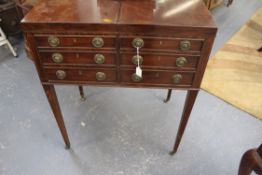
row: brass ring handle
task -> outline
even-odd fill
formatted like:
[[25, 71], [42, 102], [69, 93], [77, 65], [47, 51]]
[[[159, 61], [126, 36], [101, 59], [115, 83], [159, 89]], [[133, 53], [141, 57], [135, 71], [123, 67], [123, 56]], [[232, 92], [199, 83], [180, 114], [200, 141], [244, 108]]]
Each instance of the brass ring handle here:
[[58, 47], [60, 43], [60, 39], [57, 37], [53, 36], [49, 36], [48, 38], [48, 42], [51, 47]]
[[66, 77], [66, 72], [62, 70], [57, 70], [56, 73], [56, 77], [61, 80], [65, 79]]
[[185, 57], [180, 57], [176, 59], [176, 64], [178, 67], [182, 67], [186, 65], [188, 61], [187, 60]]
[[103, 72], [97, 72], [96, 75], [96, 80], [98, 81], [102, 81], [106, 80], [106, 74]]
[[101, 54], [96, 54], [94, 57], [94, 62], [97, 64], [103, 64], [105, 61], [105, 56]]
[[183, 78], [184, 77], [180, 74], [176, 74], [174, 75], [173, 75], [172, 79], [174, 84], [177, 84], [181, 82]]
[[142, 79], [143, 78], [139, 76], [135, 73], [131, 75], [133, 76], [131, 77], [134, 82], [140, 82]]
[[144, 43], [143, 39], [139, 38], [135, 38], [132, 42], [133, 47], [136, 48], [142, 48], [144, 45]]
[[180, 44], [180, 48], [182, 51], [186, 51], [190, 50], [191, 46], [191, 45], [190, 41], [181, 41]]
[[102, 48], [104, 46], [104, 42], [103, 38], [99, 37], [96, 37], [92, 39], [92, 43], [93, 47], [98, 48]]
[[133, 55], [132, 61], [134, 65], [138, 65], [138, 61], [140, 65], [143, 63], [143, 58], [144, 57], [140, 56], [135, 55], [134, 57]]
[[59, 53], [54, 53], [53, 55], [52, 53], [52, 58], [53, 62], [58, 63], [59, 63], [63, 62], [63, 55]]

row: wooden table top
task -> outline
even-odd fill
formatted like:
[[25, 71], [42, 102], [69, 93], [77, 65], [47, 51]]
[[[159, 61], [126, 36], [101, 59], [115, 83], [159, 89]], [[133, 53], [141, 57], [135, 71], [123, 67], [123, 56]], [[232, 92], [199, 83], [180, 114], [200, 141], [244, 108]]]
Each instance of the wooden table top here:
[[125, 0], [40, 0], [38, 4], [30, 11], [22, 21], [23, 24], [31, 23], [50, 23], [95, 24], [141, 25], [164, 26], [200, 27], [214, 29], [216, 28], [215, 24], [210, 13], [207, 9], [202, 0]]

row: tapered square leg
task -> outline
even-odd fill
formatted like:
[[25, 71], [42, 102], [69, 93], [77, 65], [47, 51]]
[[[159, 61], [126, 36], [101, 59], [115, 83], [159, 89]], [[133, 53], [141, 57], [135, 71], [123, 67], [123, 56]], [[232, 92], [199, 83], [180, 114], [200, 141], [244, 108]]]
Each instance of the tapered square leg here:
[[85, 101], [86, 99], [83, 88], [83, 86], [78, 86], [80, 95], [82, 101]]
[[71, 148], [70, 147], [70, 143], [66, 129], [63, 118], [59, 104], [56, 94], [55, 90], [54, 85], [43, 85], [44, 90], [50, 105], [56, 120], [59, 127], [60, 131], [62, 135], [67, 149]]
[[169, 153], [172, 155], [174, 155], [177, 151], [178, 148], [183, 135], [191, 113], [193, 107], [197, 96], [199, 91], [198, 90], [194, 91], [193, 90], [189, 90], [187, 93], [187, 95], [186, 99], [182, 116], [178, 130], [175, 143], [173, 148], [172, 152]]
[[169, 89], [168, 92], [167, 97], [164, 101], [164, 103], [166, 103], [170, 100], [172, 93], [172, 89]]

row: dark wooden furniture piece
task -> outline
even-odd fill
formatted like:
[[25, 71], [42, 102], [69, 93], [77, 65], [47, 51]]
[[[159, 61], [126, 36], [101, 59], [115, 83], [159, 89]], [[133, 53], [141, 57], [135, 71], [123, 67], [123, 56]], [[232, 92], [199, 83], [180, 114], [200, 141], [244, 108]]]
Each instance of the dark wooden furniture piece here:
[[24, 16], [30, 11], [37, 2], [39, 0], [16, 0], [16, 4], [20, 7]]
[[[145, 88], [179, 89], [188, 91], [182, 116], [172, 154], [176, 152], [187, 124], [192, 109], [198, 93], [200, 85], [211, 50], [217, 29], [208, 10], [202, 0], [189, 1], [179, 0], [167, 0], [163, 1], [147, 0], [88, 0], [84, 1], [68, 0], [42, 0], [32, 9], [22, 21], [22, 25], [28, 54], [34, 61], [42, 84], [67, 147], [71, 146], [55, 92], [54, 85], [80, 85], [80, 91], [83, 98], [82, 85], [109, 86]], [[143, 77], [138, 77], [135, 73], [136, 63], [142, 62]], [[136, 55], [136, 47], [140, 47], [140, 56]]]
[[11, 0], [0, 0], [0, 26], [3, 30], [4, 32], [7, 36], [21, 34], [21, 30], [19, 25], [20, 21], [22, 18], [23, 17], [21, 9], [17, 7], [16, 3], [15, 3]]
[[247, 153], [246, 151], [242, 157], [240, 164], [238, 175], [250, 175], [253, 171], [257, 174], [262, 175], [262, 143], [259, 148], [255, 149], [248, 150]]

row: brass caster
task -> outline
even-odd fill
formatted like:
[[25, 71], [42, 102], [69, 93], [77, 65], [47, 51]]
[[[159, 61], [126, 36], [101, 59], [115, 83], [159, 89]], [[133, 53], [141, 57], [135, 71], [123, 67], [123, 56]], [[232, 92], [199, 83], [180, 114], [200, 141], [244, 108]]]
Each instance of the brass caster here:
[[67, 150], [71, 149], [70, 148], [70, 145], [66, 145], [65, 148]]
[[82, 101], [86, 101], [86, 97], [81, 97], [80, 100]]
[[163, 100], [164, 103], [168, 103], [170, 100], [171, 99], [167, 99]]
[[170, 154], [169, 155], [173, 156], [174, 154], [175, 156], [176, 151], [172, 151], [168, 153]]

